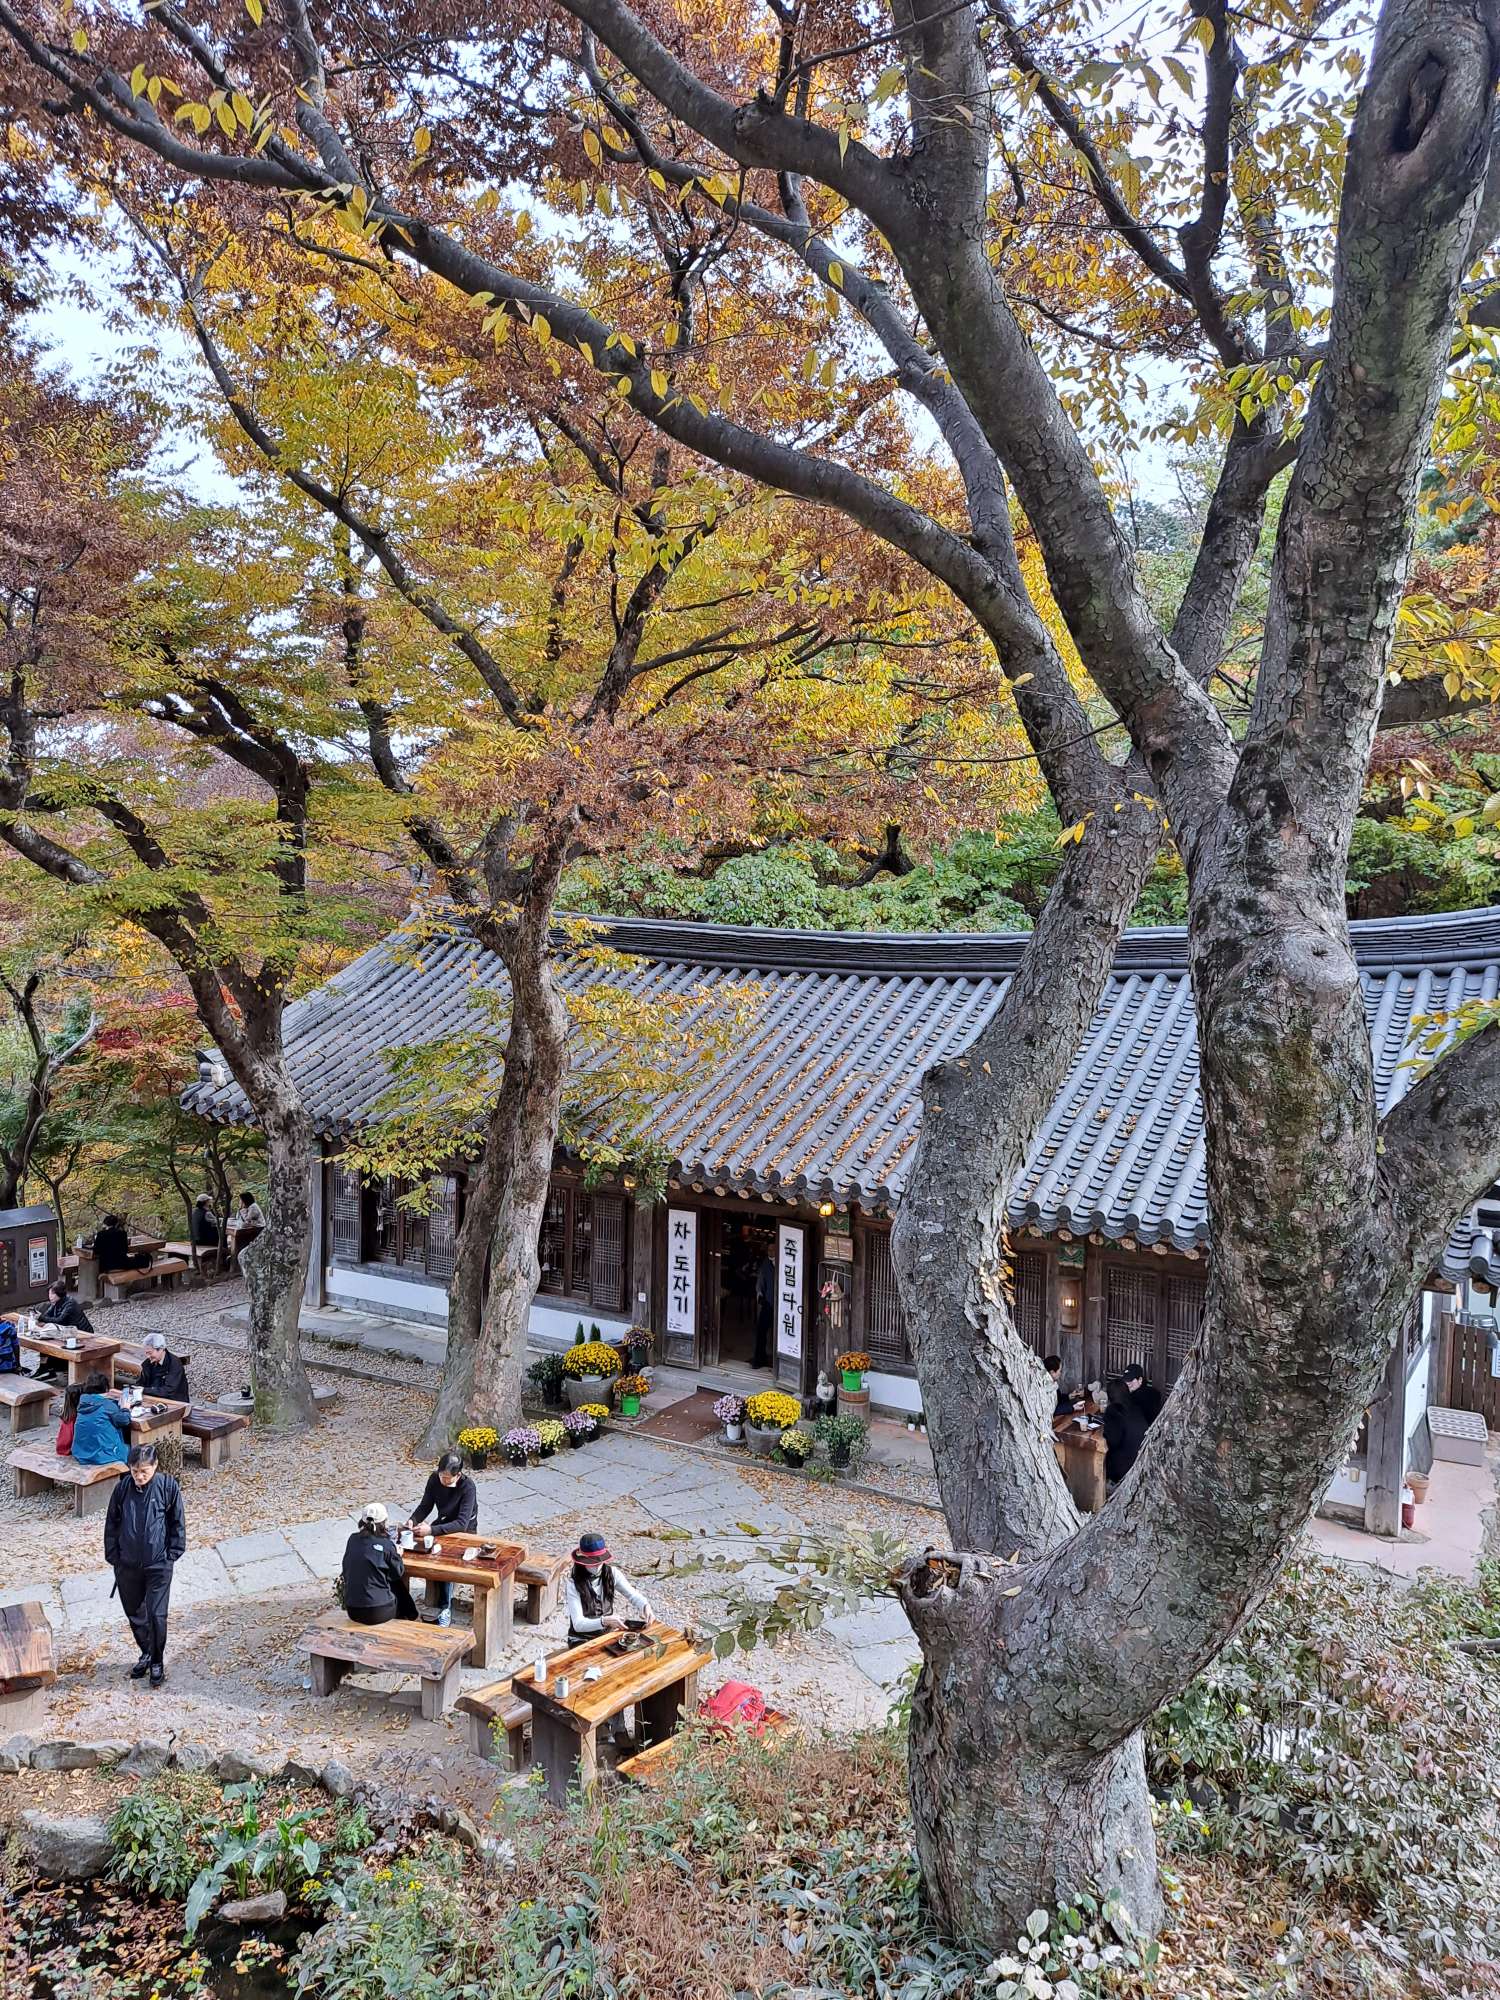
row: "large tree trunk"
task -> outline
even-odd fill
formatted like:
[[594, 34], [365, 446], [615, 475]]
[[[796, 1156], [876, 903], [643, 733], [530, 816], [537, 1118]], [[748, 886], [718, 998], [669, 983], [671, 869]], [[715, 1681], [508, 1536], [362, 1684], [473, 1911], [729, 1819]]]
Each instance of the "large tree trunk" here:
[[513, 920], [503, 925], [476, 923], [476, 933], [506, 963], [512, 1007], [500, 1087], [488, 1121], [481, 1164], [473, 1179], [455, 1256], [446, 1357], [437, 1403], [422, 1442], [424, 1450], [439, 1451], [467, 1424], [489, 1424], [502, 1433], [520, 1421], [522, 1377], [530, 1314], [539, 1279], [538, 1247], [559, 1130], [566, 1077], [568, 1014], [552, 966], [550, 931], [559, 863], [549, 856], [537, 868], [531, 892]]
[[253, 1085], [245, 1084], [267, 1148], [267, 1226], [242, 1253], [239, 1262], [246, 1281], [250, 1316], [249, 1339], [250, 1374], [257, 1423], [276, 1429], [310, 1425], [318, 1421], [311, 1386], [300, 1348], [300, 1313], [311, 1248], [311, 1204], [309, 1176], [313, 1150], [311, 1124], [282, 1061], [260, 1061], [254, 1065]]

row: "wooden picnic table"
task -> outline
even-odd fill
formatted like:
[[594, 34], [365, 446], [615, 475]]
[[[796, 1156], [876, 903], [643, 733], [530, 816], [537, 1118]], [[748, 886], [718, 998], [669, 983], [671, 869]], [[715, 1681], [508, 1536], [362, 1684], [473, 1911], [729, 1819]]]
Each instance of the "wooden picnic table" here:
[[[513, 1627], [513, 1577], [527, 1553], [523, 1545], [495, 1541], [494, 1537], [459, 1531], [434, 1531], [434, 1551], [423, 1551], [419, 1528], [416, 1547], [400, 1549], [407, 1577], [427, 1582], [429, 1602], [433, 1595], [430, 1586], [438, 1582], [472, 1587], [474, 1647], [467, 1664], [477, 1667], [488, 1666], [511, 1646]], [[494, 1558], [464, 1562], [461, 1552], [468, 1547], [495, 1549]]]
[[[531, 1666], [513, 1676], [513, 1691], [533, 1706], [533, 1759], [545, 1769], [549, 1796], [555, 1803], [565, 1803], [572, 1784], [589, 1790], [599, 1779], [598, 1730], [628, 1707], [637, 1708], [640, 1731], [653, 1743], [675, 1733], [683, 1710], [696, 1704], [697, 1675], [713, 1655], [687, 1634], [653, 1621], [642, 1636], [646, 1643], [621, 1656], [611, 1650], [624, 1634], [607, 1632], [550, 1659], [545, 1680], [539, 1685]], [[556, 1691], [560, 1677], [570, 1682], [566, 1696]], [[591, 1666], [602, 1670], [595, 1681], [583, 1677]]]
[[19, 1347], [67, 1364], [69, 1385], [81, 1384], [94, 1372], [103, 1372], [111, 1389], [114, 1385], [114, 1358], [123, 1343], [93, 1334], [78, 1334], [76, 1347], [70, 1348], [66, 1345], [66, 1335], [60, 1330], [56, 1337], [32, 1333], [20, 1336]]
[[159, 1442], [166, 1436], [182, 1437], [182, 1425], [191, 1408], [190, 1403], [147, 1395], [138, 1410], [130, 1403], [129, 1392], [121, 1390], [116, 1393], [116, 1400], [131, 1409], [130, 1441], [132, 1445], [148, 1441]]
[[57, 1681], [51, 1628], [40, 1602], [25, 1602], [0, 1607], [0, 1727], [17, 1728], [23, 1723], [40, 1722], [43, 1716], [42, 1691]]

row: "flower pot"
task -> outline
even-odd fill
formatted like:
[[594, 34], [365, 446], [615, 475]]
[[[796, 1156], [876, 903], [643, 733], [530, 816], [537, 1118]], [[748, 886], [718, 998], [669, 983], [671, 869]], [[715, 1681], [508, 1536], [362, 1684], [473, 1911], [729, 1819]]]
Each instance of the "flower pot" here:
[[733, 1444], [743, 1442], [744, 1429], [743, 1425], [738, 1423], [724, 1425], [724, 1433], [726, 1441]]
[[570, 1431], [567, 1434], [567, 1441], [570, 1449], [580, 1449], [587, 1440], [583, 1434]]
[[1414, 1505], [1421, 1505], [1426, 1501], [1430, 1487], [1430, 1475], [1414, 1472], [1407, 1476], [1406, 1484], [1410, 1489]]
[[598, 1375], [581, 1378], [565, 1378], [563, 1387], [568, 1406], [575, 1410], [584, 1405], [593, 1403], [606, 1404], [610, 1400], [607, 1379]]
[[775, 1452], [779, 1444], [781, 1430], [779, 1426], [762, 1427], [751, 1424], [747, 1426], [747, 1438], [750, 1449], [756, 1454], [769, 1457]]
[[846, 1445], [841, 1446], [831, 1446], [829, 1450], [829, 1463], [835, 1469], [847, 1469], [851, 1462], [850, 1448]]
[[488, 1458], [488, 1450], [470, 1451], [469, 1459], [471, 1470], [482, 1471], [487, 1468]]
[[841, 1373], [843, 1389], [852, 1393], [858, 1393], [863, 1387], [863, 1371], [843, 1370]]
[[629, 1417], [633, 1417], [639, 1414], [641, 1398], [637, 1395], [626, 1395], [621, 1398], [620, 1407], [622, 1415]]
[[558, 1410], [568, 1407], [565, 1395], [565, 1381], [548, 1382], [544, 1389], [544, 1407]]
[[548, 1443], [544, 1443], [540, 1446], [539, 1457], [543, 1459], [550, 1458], [555, 1452], [556, 1447]]

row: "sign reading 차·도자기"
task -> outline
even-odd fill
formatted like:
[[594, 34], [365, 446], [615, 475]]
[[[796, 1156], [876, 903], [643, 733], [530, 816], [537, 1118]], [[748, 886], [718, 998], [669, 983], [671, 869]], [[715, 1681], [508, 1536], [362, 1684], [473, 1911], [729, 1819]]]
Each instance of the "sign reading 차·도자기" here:
[[697, 1213], [669, 1208], [667, 1219], [666, 1330], [669, 1334], [692, 1335], [695, 1331], [697, 1243]]

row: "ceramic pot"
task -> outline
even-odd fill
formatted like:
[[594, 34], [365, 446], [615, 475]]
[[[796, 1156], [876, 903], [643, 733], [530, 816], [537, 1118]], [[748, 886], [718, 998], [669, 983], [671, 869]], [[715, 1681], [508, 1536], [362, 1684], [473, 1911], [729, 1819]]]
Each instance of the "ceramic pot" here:
[[769, 1457], [777, 1450], [781, 1434], [781, 1426], [761, 1427], [750, 1423], [746, 1428], [749, 1447], [755, 1454]]
[[743, 1442], [744, 1428], [742, 1423], [733, 1423], [724, 1425], [724, 1433], [726, 1441], [733, 1444]]
[[598, 1375], [581, 1378], [566, 1377], [563, 1386], [568, 1405], [572, 1410], [588, 1404], [607, 1404], [610, 1399], [607, 1379]]

